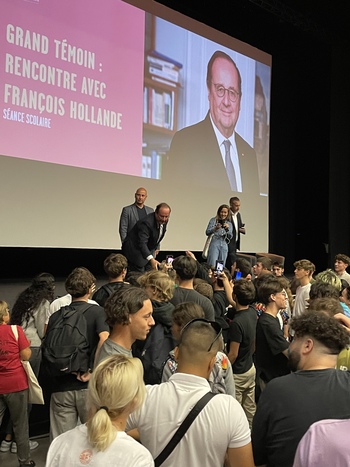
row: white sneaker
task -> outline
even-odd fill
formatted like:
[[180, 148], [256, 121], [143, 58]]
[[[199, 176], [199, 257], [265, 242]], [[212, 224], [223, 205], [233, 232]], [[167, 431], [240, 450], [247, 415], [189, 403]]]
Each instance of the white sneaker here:
[[0, 451], [3, 452], [8, 452], [10, 450], [12, 441], [7, 441], [4, 439], [1, 443], [0, 447]]
[[[29, 440], [29, 447], [31, 451], [35, 449], [39, 446], [39, 443], [35, 441]], [[17, 453], [17, 445], [15, 441], [13, 441], [11, 447], [11, 453]]]

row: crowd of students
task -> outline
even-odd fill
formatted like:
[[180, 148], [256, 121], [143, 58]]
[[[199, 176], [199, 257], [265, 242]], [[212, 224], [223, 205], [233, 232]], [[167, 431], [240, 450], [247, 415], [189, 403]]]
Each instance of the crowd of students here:
[[[350, 275], [346, 272], [350, 259], [341, 253], [335, 257], [334, 268], [319, 272], [311, 261], [304, 259], [294, 262], [294, 277], [288, 280], [284, 275], [284, 264], [272, 263], [269, 258], [258, 258], [254, 269], [243, 259], [237, 258], [236, 269], [242, 278], [233, 279], [229, 270], [217, 271], [206, 263], [199, 263], [190, 251], [160, 265], [160, 269], [128, 274], [126, 257], [114, 252], [104, 260], [104, 269], [109, 280], [96, 291], [96, 278], [84, 267], [76, 267], [65, 280], [67, 295], [54, 299], [55, 279], [50, 273], [40, 273], [19, 296], [11, 310], [5, 300], [0, 302], [0, 424], [7, 408], [10, 415], [0, 450], [16, 452], [21, 467], [34, 466], [30, 451], [37, 447], [37, 442], [29, 439], [28, 420], [31, 408], [28, 402], [28, 385], [21, 360], [29, 360], [39, 380], [49, 375], [50, 437], [47, 466], [106, 464], [118, 466], [193, 465], [250, 467], [257, 465], [292, 467], [296, 451], [295, 466], [314, 466], [314, 441], [307, 432], [313, 423], [326, 419], [350, 419], [349, 379]], [[61, 320], [67, 313], [85, 315], [86, 362], [60, 374], [55, 373], [49, 342]], [[195, 405], [208, 392], [216, 395], [201, 411], [176, 446], [171, 438]], [[338, 456], [350, 456], [349, 450], [345, 449]], [[338, 423], [336, 433], [345, 426]], [[13, 326], [19, 331], [16, 340]]]

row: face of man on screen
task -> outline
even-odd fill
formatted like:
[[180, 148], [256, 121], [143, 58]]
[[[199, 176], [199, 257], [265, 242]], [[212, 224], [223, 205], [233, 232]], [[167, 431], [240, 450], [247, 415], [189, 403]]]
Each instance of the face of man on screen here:
[[231, 136], [235, 128], [239, 116], [241, 99], [239, 83], [239, 77], [235, 66], [225, 58], [219, 57], [214, 62], [212, 66], [211, 77], [211, 81], [208, 88], [208, 96], [211, 116], [216, 126], [226, 139]]

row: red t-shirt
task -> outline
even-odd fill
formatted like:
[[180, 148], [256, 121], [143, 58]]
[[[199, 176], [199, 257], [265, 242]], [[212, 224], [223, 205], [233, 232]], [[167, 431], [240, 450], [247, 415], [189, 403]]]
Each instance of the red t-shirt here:
[[18, 337], [18, 341], [17, 341], [10, 325], [0, 325], [0, 394], [6, 394], [23, 390], [28, 388], [27, 376], [21, 362], [19, 352], [24, 349], [30, 346], [30, 343], [26, 337], [21, 327], [17, 325]]

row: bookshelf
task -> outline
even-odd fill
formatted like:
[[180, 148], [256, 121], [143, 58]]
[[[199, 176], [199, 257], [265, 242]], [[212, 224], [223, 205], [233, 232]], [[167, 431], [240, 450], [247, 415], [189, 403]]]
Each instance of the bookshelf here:
[[145, 58], [144, 92], [143, 139], [142, 177], [160, 179], [162, 171], [162, 158], [169, 150], [171, 139], [177, 129], [177, 116], [179, 93], [181, 86], [181, 64], [153, 50], [146, 53]]

